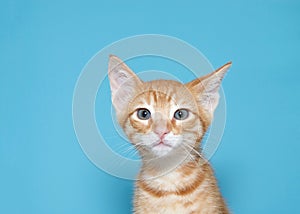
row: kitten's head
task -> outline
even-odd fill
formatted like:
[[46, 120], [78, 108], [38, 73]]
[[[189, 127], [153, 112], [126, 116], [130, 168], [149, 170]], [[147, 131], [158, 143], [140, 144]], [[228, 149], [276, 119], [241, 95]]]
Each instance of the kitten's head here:
[[170, 80], [157, 80], [148, 82], [144, 82], [137, 77], [125, 63], [115, 56], [110, 56], [109, 65], [109, 77], [112, 96], [112, 102], [116, 111], [117, 118], [124, 131], [130, 140], [140, 152], [142, 158], [153, 157], [160, 157], [172, 154], [181, 151], [189, 151], [193, 148], [197, 148], [213, 117], [213, 113], [218, 104], [219, 96], [218, 91], [223, 77], [231, 64], [230, 62], [212, 73], [200, 78], [194, 80], [186, 84]]

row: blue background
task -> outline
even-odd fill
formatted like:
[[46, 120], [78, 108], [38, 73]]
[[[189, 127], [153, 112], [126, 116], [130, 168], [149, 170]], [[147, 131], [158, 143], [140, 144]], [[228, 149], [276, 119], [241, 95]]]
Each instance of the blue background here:
[[241, 1], [236, 0], [218, 1], [104, 1], [32, 1], [15, 1], [1, 0], [0, 5], [0, 99], [0, 213], [130, 213], [133, 182], [116, 178], [102, 172], [87, 159], [77, 142], [72, 123], [72, 96], [76, 81], [83, 67], [92, 56], [103, 47], [115, 41], [128, 36], [147, 33], [167, 34], [184, 40], [196, 47], [205, 54], [216, 68], [231, 59], [234, 64], [223, 85], [227, 102], [227, 123], [222, 143], [212, 160], [222, 191], [233, 213], [300, 213], [300, 175], [299, 162], [300, 136], [299, 103], [300, 75], [299, 71], [300, 25], [300, 2], [291, 0]]

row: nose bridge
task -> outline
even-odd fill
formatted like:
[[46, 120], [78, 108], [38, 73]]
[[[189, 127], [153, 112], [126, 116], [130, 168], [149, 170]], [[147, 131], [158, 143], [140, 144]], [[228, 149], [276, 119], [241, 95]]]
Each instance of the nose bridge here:
[[171, 130], [170, 122], [167, 116], [168, 115], [165, 115], [161, 112], [157, 112], [154, 114], [153, 131], [159, 133], [172, 131]]

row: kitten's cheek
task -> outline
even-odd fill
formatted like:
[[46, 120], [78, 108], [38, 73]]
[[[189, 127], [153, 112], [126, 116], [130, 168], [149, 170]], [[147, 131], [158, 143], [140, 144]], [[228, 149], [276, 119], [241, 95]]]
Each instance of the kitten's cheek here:
[[172, 133], [174, 133], [174, 135], [181, 135], [184, 129], [183, 123], [179, 122], [175, 123], [174, 123], [172, 127]]

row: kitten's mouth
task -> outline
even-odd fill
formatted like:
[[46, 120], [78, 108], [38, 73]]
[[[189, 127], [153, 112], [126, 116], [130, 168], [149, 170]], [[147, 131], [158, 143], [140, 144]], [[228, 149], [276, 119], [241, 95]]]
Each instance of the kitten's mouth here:
[[173, 148], [173, 146], [172, 145], [167, 143], [162, 140], [155, 142], [152, 147], [152, 151], [158, 156], [161, 157], [169, 153]]
[[171, 146], [167, 144], [162, 141], [161, 141], [157, 143], [153, 146], [153, 148], [156, 147], [171, 147]]

